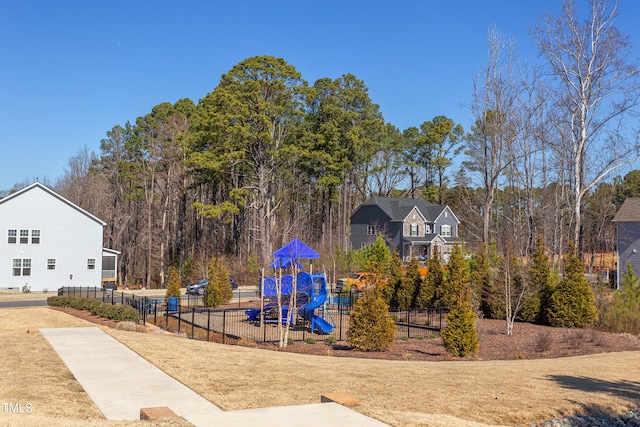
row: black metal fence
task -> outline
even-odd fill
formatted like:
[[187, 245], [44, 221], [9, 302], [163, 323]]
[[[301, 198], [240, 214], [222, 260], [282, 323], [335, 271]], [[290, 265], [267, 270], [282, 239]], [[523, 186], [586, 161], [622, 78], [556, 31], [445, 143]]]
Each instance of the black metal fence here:
[[[265, 307], [255, 307], [254, 310], [263, 310], [262, 315], [248, 314], [246, 308], [211, 309], [198, 304], [195, 298], [183, 298], [181, 304], [177, 304], [177, 299], [167, 301], [163, 298], [143, 296], [93, 287], [66, 287], [58, 289], [58, 295], [78, 296], [97, 299], [107, 303], [130, 305], [138, 310], [141, 322], [153, 324], [165, 330], [187, 335], [191, 338], [224, 343], [234, 343], [241, 339], [249, 340], [258, 343], [278, 342], [280, 338], [277, 311], [275, 316], [267, 311]], [[289, 328], [288, 336], [292, 341], [325, 340], [329, 337], [334, 337], [336, 341], [346, 340], [350, 321], [350, 313], [360, 294], [355, 292], [335, 294], [328, 299], [328, 303], [313, 312], [330, 324], [332, 328], [331, 332], [321, 333], [310, 330], [310, 322], [300, 316], [280, 316], [284, 326]], [[426, 338], [438, 332], [446, 326], [446, 311], [440, 308], [429, 308], [425, 309], [393, 310], [389, 312], [396, 324], [396, 339], [417, 338]]]

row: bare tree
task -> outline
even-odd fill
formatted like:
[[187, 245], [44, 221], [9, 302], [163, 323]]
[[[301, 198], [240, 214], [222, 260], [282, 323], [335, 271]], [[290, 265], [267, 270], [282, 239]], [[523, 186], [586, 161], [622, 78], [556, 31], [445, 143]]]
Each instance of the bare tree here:
[[638, 66], [630, 62], [630, 46], [628, 36], [621, 34], [614, 24], [618, 14], [617, 1], [588, 0], [589, 10], [585, 20], [581, 17], [573, 0], [564, 0], [561, 15], [547, 14], [534, 29], [533, 34], [540, 51], [547, 61], [555, 88], [554, 108], [559, 112], [555, 126], [563, 137], [561, 150], [569, 155], [570, 173], [572, 188], [573, 238], [582, 250], [583, 202], [590, 191], [612, 171], [624, 164], [635, 161], [640, 153], [639, 139], [626, 127], [625, 119], [636, 111], [640, 94], [638, 82]]
[[489, 58], [485, 70], [475, 79], [472, 110], [475, 118], [475, 123], [467, 137], [467, 154], [471, 160], [466, 164], [469, 169], [478, 173], [481, 178], [484, 196], [481, 210], [483, 221], [483, 242], [488, 243], [490, 239], [489, 232], [496, 190], [505, 169], [514, 159], [507, 155], [512, 152], [511, 147], [516, 137], [516, 128], [514, 123], [516, 102], [520, 88], [516, 77], [514, 43], [495, 28], [489, 28], [488, 39]]

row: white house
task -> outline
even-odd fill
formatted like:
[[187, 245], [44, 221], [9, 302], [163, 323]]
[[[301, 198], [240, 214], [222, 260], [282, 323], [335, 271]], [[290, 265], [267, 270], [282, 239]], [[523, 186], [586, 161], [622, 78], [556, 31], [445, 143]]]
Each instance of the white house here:
[[[95, 286], [100, 287], [104, 278], [116, 282], [117, 251], [102, 248], [103, 230], [106, 223], [72, 203], [40, 183], [37, 182], [0, 200], [0, 233], [4, 233], [0, 240], [0, 289], [20, 291], [26, 286], [32, 291], [55, 290], [62, 286]], [[103, 262], [107, 270], [103, 273]]]

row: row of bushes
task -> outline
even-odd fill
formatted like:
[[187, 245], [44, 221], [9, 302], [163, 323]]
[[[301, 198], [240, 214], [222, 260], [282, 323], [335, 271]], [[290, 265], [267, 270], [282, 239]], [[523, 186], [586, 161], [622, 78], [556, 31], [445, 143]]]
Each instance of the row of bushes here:
[[94, 315], [102, 317], [107, 319], [119, 321], [128, 321], [137, 322], [139, 319], [139, 314], [137, 310], [131, 306], [127, 305], [113, 305], [109, 303], [105, 303], [98, 300], [75, 296], [52, 296], [47, 299], [49, 306], [69, 307], [77, 309], [90, 311]]

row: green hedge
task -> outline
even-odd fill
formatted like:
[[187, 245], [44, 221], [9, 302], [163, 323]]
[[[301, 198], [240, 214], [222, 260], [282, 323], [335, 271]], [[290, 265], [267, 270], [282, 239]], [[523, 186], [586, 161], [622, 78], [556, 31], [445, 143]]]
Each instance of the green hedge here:
[[139, 319], [139, 314], [137, 310], [131, 306], [127, 305], [113, 305], [108, 303], [104, 303], [98, 300], [74, 296], [52, 296], [47, 299], [49, 305], [52, 306], [66, 307], [89, 311], [93, 314], [107, 319], [119, 321], [128, 321], [137, 322]]

